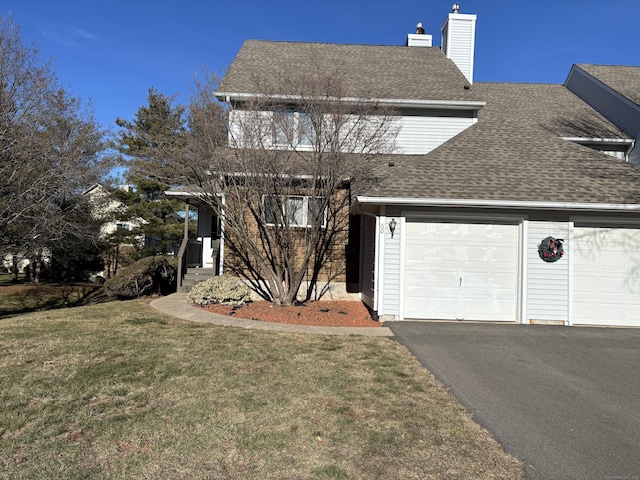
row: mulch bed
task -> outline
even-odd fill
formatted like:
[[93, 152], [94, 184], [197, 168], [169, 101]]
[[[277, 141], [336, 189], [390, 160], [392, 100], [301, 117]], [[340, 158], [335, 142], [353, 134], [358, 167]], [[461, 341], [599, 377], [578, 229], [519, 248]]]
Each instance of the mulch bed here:
[[294, 306], [277, 306], [267, 301], [256, 301], [240, 306], [234, 306], [215, 304], [203, 307], [205, 309], [214, 313], [251, 320], [312, 326], [363, 327], [381, 327], [380, 323], [372, 319], [368, 310], [362, 302], [354, 301], [316, 301]]

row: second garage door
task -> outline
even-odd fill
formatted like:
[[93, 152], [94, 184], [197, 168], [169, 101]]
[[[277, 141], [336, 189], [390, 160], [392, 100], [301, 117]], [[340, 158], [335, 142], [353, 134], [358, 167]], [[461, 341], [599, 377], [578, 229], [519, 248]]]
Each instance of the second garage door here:
[[476, 320], [516, 322], [518, 263], [518, 226], [513, 224], [429, 222], [408, 219], [406, 227], [406, 246], [404, 284], [404, 319]]
[[576, 226], [574, 230], [573, 248], [571, 252], [573, 260], [573, 324], [580, 324], [632, 326], [640, 326], [640, 253], [637, 248], [640, 243], [640, 229], [624, 228], [590, 227]]

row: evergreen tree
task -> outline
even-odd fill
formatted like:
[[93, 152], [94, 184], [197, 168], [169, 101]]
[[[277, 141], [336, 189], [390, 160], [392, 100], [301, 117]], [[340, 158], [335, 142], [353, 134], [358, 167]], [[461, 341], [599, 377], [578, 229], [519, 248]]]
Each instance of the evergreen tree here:
[[119, 199], [128, 206], [126, 214], [129, 218], [139, 219], [141, 224], [130, 233], [133, 237], [141, 235], [145, 237], [144, 247], [138, 252], [138, 256], [142, 257], [159, 253], [165, 254], [177, 251], [183, 236], [184, 220], [180, 214], [184, 209], [184, 202], [166, 197], [165, 191], [179, 183], [181, 176], [176, 169], [172, 157], [185, 143], [187, 135], [184, 116], [185, 108], [179, 105], [174, 106], [174, 97], [168, 97], [151, 88], [148, 93], [148, 105], [139, 108], [132, 122], [117, 118], [116, 123], [121, 129], [116, 140], [117, 149], [122, 153], [127, 170], [126, 179], [133, 189], [128, 192], [121, 191], [117, 194]]

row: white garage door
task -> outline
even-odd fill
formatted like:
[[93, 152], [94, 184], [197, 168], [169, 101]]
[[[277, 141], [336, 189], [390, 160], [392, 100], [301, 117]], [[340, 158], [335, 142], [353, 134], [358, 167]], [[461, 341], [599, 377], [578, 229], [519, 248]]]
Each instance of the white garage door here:
[[518, 225], [469, 223], [421, 222], [408, 219], [406, 227], [404, 318], [449, 320], [454, 319], [516, 322], [517, 286]]
[[640, 229], [592, 227], [574, 227], [573, 248], [569, 253], [573, 262], [573, 302], [572, 319], [574, 324], [615, 325], [627, 326], [640, 325]]

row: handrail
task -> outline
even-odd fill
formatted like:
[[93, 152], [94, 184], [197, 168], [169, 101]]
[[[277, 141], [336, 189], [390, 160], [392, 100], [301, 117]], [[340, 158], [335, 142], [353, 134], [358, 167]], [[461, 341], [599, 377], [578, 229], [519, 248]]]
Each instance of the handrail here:
[[178, 282], [177, 286], [178, 288], [182, 287], [183, 279], [183, 273], [186, 269], [186, 257], [185, 252], [186, 254], [187, 247], [189, 240], [187, 236], [184, 236], [178, 254], [178, 270], [177, 272]]

